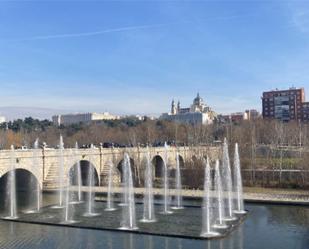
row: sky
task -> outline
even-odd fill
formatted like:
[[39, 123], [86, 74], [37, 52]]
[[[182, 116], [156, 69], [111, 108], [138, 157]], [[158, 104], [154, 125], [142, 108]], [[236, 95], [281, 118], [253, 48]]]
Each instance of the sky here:
[[156, 115], [169, 111], [172, 98], [181, 102], [182, 107], [189, 106], [198, 92], [212, 109], [218, 113], [229, 113], [253, 108], [261, 111], [261, 96], [263, 91], [278, 88], [303, 87], [309, 92], [309, 1], [188, 1], [170, 0], [104, 1], [18, 0], [12, 1], [0, 0], [0, 107], [21, 107], [26, 108], [47, 108], [72, 112], [99, 112], [108, 111], [115, 114], [145, 114]]

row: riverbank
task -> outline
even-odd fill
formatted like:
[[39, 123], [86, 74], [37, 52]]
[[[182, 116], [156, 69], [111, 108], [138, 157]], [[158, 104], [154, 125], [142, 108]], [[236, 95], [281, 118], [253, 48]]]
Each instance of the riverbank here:
[[268, 203], [281, 204], [304, 205], [308, 205], [309, 207], [309, 191], [307, 190], [284, 189], [269, 188], [251, 187], [245, 187], [244, 190], [244, 197], [245, 201], [250, 202], [257, 202]]
[[[266, 188], [254, 187], [245, 187], [243, 195], [245, 202], [252, 203], [264, 203], [277, 204], [300, 205], [304, 205], [309, 206], [309, 190], [281, 189]], [[193, 190], [183, 189], [182, 192], [183, 197], [189, 199], [199, 199], [203, 198], [203, 190]], [[100, 195], [106, 195], [108, 188], [106, 187], [94, 187], [93, 190]], [[153, 191], [154, 195], [158, 196], [163, 195], [163, 190], [159, 188], [154, 188]], [[142, 196], [144, 192], [144, 188], [135, 188], [135, 195]], [[112, 191], [116, 194], [122, 193], [122, 188], [118, 187], [114, 187]], [[170, 195], [176, 195], [176, 190], [172, 189], [170, 191]], [[87, 187], [82, 187], [82, 191], [87, 191]], [[50, 192], [49, 190], [45, 192]], [[77, 187], [74, 188], [77, 190]]]

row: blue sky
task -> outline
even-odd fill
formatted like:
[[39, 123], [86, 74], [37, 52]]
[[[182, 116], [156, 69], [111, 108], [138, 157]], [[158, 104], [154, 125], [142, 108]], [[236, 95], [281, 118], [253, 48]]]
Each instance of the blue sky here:
[[305, 1], [140, 1], [43, 1], [0, 1], [0, 106], [20, 106], [49, 108], [72, 111], [108, 111], [119, 114], [158, 114], [169, 110], [171, 99], [180, 100], [183, 106], [188, 106], [198, 91], [207, 103], [218, 113], [228, 113], [252, 108], [261, 109], [261, 91], [277, 88], [304, 87], [309, 91], [309, 3]]

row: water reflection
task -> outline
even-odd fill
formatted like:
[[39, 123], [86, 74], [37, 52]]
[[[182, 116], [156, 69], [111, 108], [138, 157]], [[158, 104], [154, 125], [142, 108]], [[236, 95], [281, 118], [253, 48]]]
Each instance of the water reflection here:
[[165, 243], [165, 247], [163, 248], [168, 249], [169, 249], [169, 239], [167, 236], [164, 241]]
[[[87, 249], [101, 248], [114, 249], [121, 249], [119, 248], [132, 249], [136, 248], [145, 249], [157, 249], [155, 248], [173, 249], [192, 248], [190, 249], [201, 248], [210, 249], [214, 248], [225, 249], [234, 249], [257, 248], [253, 246], [259, 245], [259, 248], [286, 248], [290, 248], [279, 242], [275, 237], [272, 242], [269, 240], [265, 242], [261, 241], [260, 233], [258, 231], [247, 238], [247, 242], [245, 247], [244, 235], [244, 231], [243, 227], [239, 227], [235, 232], [225, 239], [204, 241], [173, 238], [122, 233], [117, 233], [101, 231], [80, 229], [66, 228], [47, 226], [32, 225], [20, 223], [6, 222], [0, 222], [0, 248], [12, 249], [19, 248], [33, 248], [56, 249], [74, 248]], [[300, 243], [294, 243], [295, 247], [305, 249], [308, 244], [308, 239], [304, 236]], [[252, 239], [256, 236], [256, 239]]]
[[112, 235], [111, 237], [109, 233], [106, 235], [108, 235], [107, 238], [107, 248], [109, 249], [113, 249], [113, 244]]
[[232, 237], [231, 237], [229, 241], [230, 241], [230, 245], [229, 249], [235, 248], [236, 249], [243, 249], [243, 226], [239, 226], [235, 232], [234, 230], [234, 233]]
[[153, 249], [153, 237], [152, 236], [148, 236], [146, 237], [145, 238], [145, 248], [149, 249]]
[[178, 247], [176, 248], [180, 249], [184, 248], [182, 246], [182, 239], [178, 239]]
[[275, 206], [269, 206], [268, 211], [272, 214], [269, 216], [272, 218], [268, 220], [269, 224], [283, 224], [291, 226], [299, 225], [304, 226], [308, 226], [309, 214], [309, 210], [308, 206], [307, 208], [296, 206], [291, 206], [288, 208], [283, 208], [279, 209]]

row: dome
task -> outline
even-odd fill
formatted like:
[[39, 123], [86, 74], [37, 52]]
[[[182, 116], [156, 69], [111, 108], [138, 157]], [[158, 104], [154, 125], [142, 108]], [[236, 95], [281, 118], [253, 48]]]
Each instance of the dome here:
[[198, 92], [197, 95], [198, 96], [194, 99], [193, 103], [196, 105], [201, 105], [199, 104], [203, 103], [203, 100], [200, 96]]

